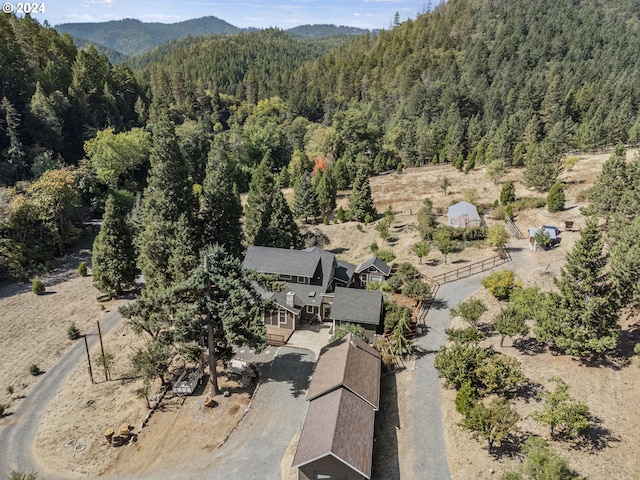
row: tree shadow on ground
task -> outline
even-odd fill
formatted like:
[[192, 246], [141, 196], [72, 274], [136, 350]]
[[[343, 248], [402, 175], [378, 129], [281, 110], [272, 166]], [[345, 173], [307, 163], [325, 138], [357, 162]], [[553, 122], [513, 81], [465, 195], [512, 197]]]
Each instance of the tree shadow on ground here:
[[522, 451], [522, 445], [526, 439], [522, 434], [515, 433], [503, 438], [498, 446], [495, 446], [487, 452], [496, 460], [502, 460], [506, 458], [512, 459], [522, 456], [521, 449]]
[[610, 446], [610, 444], [615, 442], [617, 443], [621, 442], [621, 438], [613, 435], [611, 431], [602, 425], [603, 421], [598, 417], [593, 417], [591, 426], [585, 430], [574, 445], [575, 448], [583, 449], [592, 452], [600, 451]]
[[265, 363], [256, 363], [259, 371], [259, 379], [261, 383], [276, 382], [282, 382], [289, 383], [292, 396], [296, 398], [304, 394], [309, 384], [309, 380], [315, 363], [312, 356], [296, 352], [292, 352], [277, 356], [272, 360]]
[[449, 305], [447, 301], [441, 298], [434, 298], [431, 302], [430, 309], [441, 310], [449, 308]]
[[612, 351], [607, 354], [590, 356], [580, 359], [581, 364], [587, 367], [606, 367], [617, 371], [630, 365], [635, 355], [634, 349], [636, 344], [640, 342], [640, 324], [634, 324], [627, 329], [621, 331], [617, 347]]
[[426, 349], [421, 346], [417, 345], [415, 345], [412, 352], [413, 357], [417, 360], [424, 358], [426, 356], [430, 355], [434, 355], [438, 353], [438, 350], [430, 350]]
[[401, 428], [399, 414], [397, 385], [395, 372], [381, 376], [380, 393], [380, 409], [376, 415], [372, 473], [371, 480], [400, 480], [397, 431]]
[[530, 356], [539, 354], [543, 353], [548, 349], [545, 343], [538, 342], [534, 337], [527, 337], [525, 338], [518, 338], [513, 341], [513, 347], [518, 350], [521, 354]]
[[526, 380], [524, 383], [517, 388], [505, 393], [505, 397], [509, 399], [518, 398], [524, 400], [527, 404], [538, 399], [544, 390], [543, 385], [537, 382], [534, 382], [530, 380]]

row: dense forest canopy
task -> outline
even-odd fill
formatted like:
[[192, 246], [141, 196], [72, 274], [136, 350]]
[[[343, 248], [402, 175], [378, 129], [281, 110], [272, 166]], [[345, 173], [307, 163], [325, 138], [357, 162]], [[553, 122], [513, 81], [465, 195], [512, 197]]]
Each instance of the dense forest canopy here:
[[[545, 177], [534, 172], [558, 170], [559, 153], [574, 149], [595, 149], [619, 143], [640, 143], [640, 34], [640, 5], [631, 1], [584, 2], [573, 0], [452, 0], [423, 15], [374, 34], [320, 39], [299, 39], [274, 28], [228, 36], [194, 37], [172, 41], [128, 64], [113, 65], [93, 47], [78, 51], [71, 38], [28, 17], [0, 16], [0, 121], [0, 277], [18, 276], [36, 268], [75, 239], [83, 215], [101, 215], [107, 196], [117, 190], [128, 195], [132, 231], [140, 233], [150, 166], [161, 145], [168, 145], [167, 162], [185, 162], [185, 180], [193, 191], [193, 210], [181, 222], [203, 222], [204, 197], [217, 195], [207, 178], [217, 159], [224, 159], [232, 192], [248, 191], [260, 164], [272, 177], [272, 185], [291, 186], [308, 173], [318, 194], [324, 216], [332, 214], [335, 192], [352, 184], [358, 172], [372, 173], [430, 162], [449, 162], [468, 171], [485, 162], [495, 181], [506, 168], [525, 166], [533, 180]], [[269, 200], [283, 222], [292, 216], [272, 187]], [[530, 187], [545, 191], [555, 181], [552, 174], [546, 182], [528, 182]], [[208, 226], [193, 224], [195, 232]], [[165, 128], [154, 128], [161, 118]]]

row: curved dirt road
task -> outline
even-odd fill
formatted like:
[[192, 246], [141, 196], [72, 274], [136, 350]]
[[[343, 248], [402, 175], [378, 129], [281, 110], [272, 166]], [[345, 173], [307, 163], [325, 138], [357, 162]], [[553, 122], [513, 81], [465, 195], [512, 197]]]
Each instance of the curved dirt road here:
[[[27, 397], [20, 402], [12, 415], [8, 424], [0, 430], [0, 476], [8, 479], [12, 470], [27, 472], [39, 472], [48, 480], [61, 480], [47, 473], [45, 469], [38, 465], [32, 454], [32, 449], [37, 427], [47, 404], [55, 397], [59, 388], [78, 363], [84, 361], [86, 357], [84, 341], [79, 339], [64, 355], [56, 365], [44, 374]], [[119, 303], [101, 322], [101, 330], [104, 335], [117, 325], [121, 319], [118, 309]], [[99, 341], [96, 335], [91, 335], [87, 338], [90, 349]]]

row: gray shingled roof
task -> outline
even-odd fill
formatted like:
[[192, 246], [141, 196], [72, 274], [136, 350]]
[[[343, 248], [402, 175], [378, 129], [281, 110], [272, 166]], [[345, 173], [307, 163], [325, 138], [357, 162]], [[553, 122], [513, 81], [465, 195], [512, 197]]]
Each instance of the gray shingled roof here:
[[349, 333], [342, 338], [324, 347], [321, 351], [313, 373], [307, 394], [307, 400], [312, 400], [336, 389], [344, 387], [356, 394], [372, 406], [375, 410], [379, 410], [380, 388], [381, 357], [379, 352], [355, 335]]
[[306, 417], [293, 461], [293, 468], [300, 467], [325, 457], [332, 456], [368, 479], [371, 479], [375, 412], [370, 405], [348, 390], [342, 388], [310, 401]]
[[375, 268], [386, 276], [389, 276], [391, 272], [391, 267], [383, 261], [377, 257], [374, 257], [358, 265], [355, 269], [355, 273], [358, 274], [372, 266], [376, 267]]
[[355, 271], [356, 266], [347, 262], [341, 260], [337, 260], [337, 266], [335, 270], [335, 275], [334, 273], [335, 278], [346, 284], [349, 284], [352, 278]]
[[381, 318], [383, 303], [382, 293], [379, 291], [372, 291], [349, 288], [336, 287], [331, 312], [331, 318], [337, 320], [353, 323], [357, 323], [375, 325], [379, 325]]
[[249, 246], [247, 253], [243, 262], [243, 268], [263, 273], [267, 273], [285, 275], [292, 275], [313, 278], [321, 258], [320, 253], [305, 251], [257, 246]]

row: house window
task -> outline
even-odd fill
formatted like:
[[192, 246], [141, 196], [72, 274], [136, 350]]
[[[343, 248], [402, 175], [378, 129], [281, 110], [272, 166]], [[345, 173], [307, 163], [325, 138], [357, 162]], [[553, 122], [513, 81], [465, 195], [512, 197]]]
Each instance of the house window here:
[[307, 305], [306, 308], [306, 312], [310, 314], [316, 313], [316, 307], [312, 305]]
[[280, 277], [281, 280], [291, 280], [291, 275], [287, 275], [281, 274]]
[[308, 279], [309, 278], [300, 276], [296, 278], [298, 279], [298, 283], [302, 283], [306, 284], [309, 283], [308, 280]]
[[371, 275], [370, 277], [370, 281], [373, 282], [382, 282], [383, 279], [382, 276], [378, 275]]
[[315, 473], [314, 478], [314, 480], [346, 480], [346, 476], [341, 474], [331, 474]]

